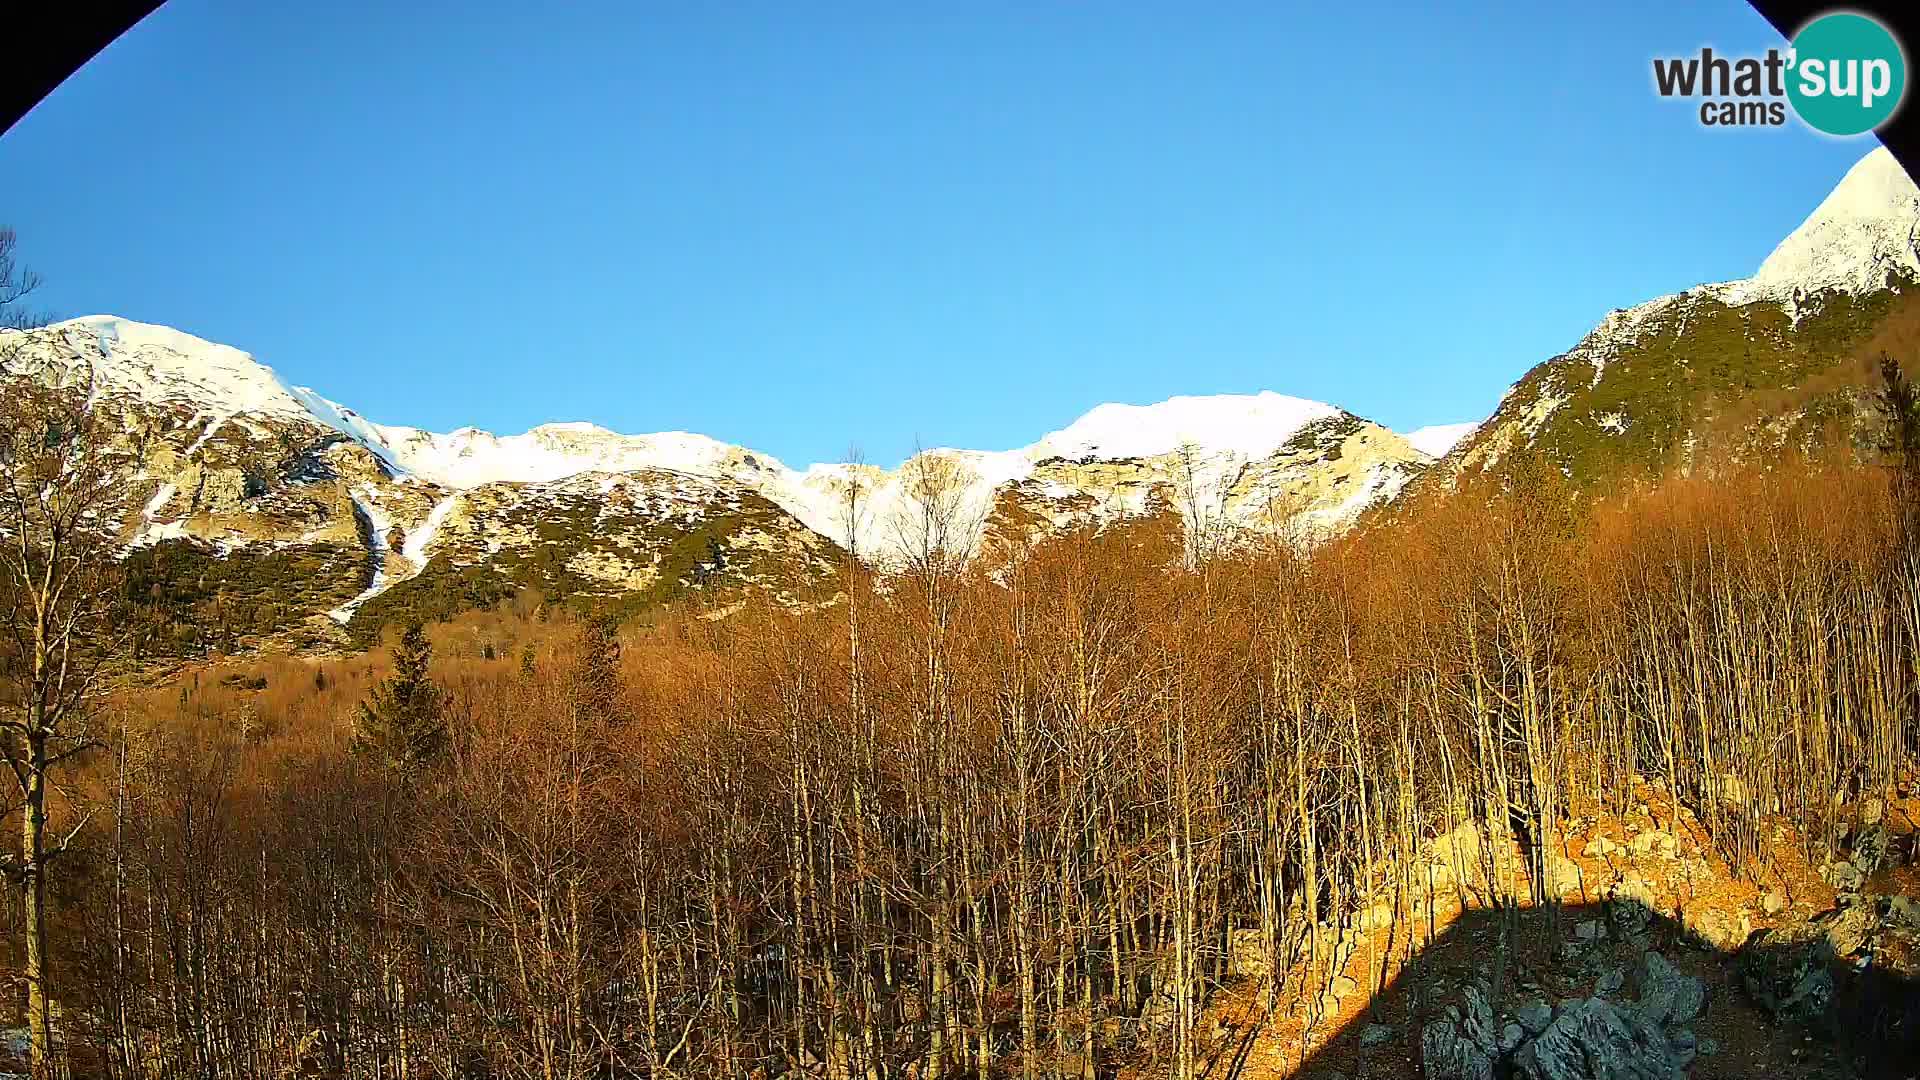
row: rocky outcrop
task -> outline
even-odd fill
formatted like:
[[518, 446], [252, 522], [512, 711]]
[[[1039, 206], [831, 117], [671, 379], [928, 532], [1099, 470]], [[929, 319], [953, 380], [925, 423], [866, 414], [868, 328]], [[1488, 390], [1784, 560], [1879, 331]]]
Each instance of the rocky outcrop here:
[[1638, 998], [1636, 1012], [1642, 1018], [1656, 1025], [1686, 1024], [1699, 1016], [1705, 1004], [1705, 988], [1700, 979], [1680, 972], [1662, 955], [1655, 951], [1644, 954], [1635, 979]]
[[1421, 1037], [1421, 1065], [1428, 1080], [1487, 1080], [1495, 1076], [1513, 1076], [1533, 1080], [1678, 1080], [1698, 1052], [1698, 1042], [1687, 1025], [1700, 1015], [1705, 1003], [1706, 989], [1701, 980], [1677, 970], [1661, 953], [1645, 952], [1634, 974], [1635, 1001], [1615, 1002], [1602, 995], [1570, 999], [1554, 1007], [1534, 997], [1501, 1014], [1490, 1004], [1486, 982], [1473, 982], [1461, 988], [1461, 1001], [1424, 1027]]
[[1460, 1005], [1448, 1005], [1445, 1017], [1432, 1021], [1422, 1030], [1420, 1043], [1423, 1068], [1429, 1080], [1491, 1080], [1501, 1052], [1494, 1028], [1494, 1016], [1484, 985], [1475, 983], [1462, 988]]
[[1272, 959], [1262, 931], [1257, 929], [1241, 929], [1233, 932], [1229, 937], [1228, 956], [1229, 975], [1242, 978], [1260, 980], [1270, 977], [1272, 973]]
[[1455, 1020], [1438, 1020], [1431, 1023], [1423, 1030], [1421, 1038], [1421, 1058], [1424, 1075], [1431, 1080], [1492, 1080], [1494, 1073], [1494, 1059], [1491, 1046], [1482, 1044], [1466, 1034]]
[[1692, 1042], [1670, 1039], [1655, 1023], [1636, 1010], [1619, 1006], [1598, 997], [1573, 1001], [1561, 1006], [1547, 1030], [1521, 1047], [1513, 1059], [1513, 1074], [1530, 1080], [1678, 1080], [1692, 1055]]
[[1909, 1041], [1920, 1028], [1920, 906], [1904, 896], [1868, 896], [1809, 918], [1795, 920], [1757, 934], [1738, 956], [1738, 983], [1754, 1003], [1778, 1019], [1795, 1021], [1826, 1037], [1904, 1030]]

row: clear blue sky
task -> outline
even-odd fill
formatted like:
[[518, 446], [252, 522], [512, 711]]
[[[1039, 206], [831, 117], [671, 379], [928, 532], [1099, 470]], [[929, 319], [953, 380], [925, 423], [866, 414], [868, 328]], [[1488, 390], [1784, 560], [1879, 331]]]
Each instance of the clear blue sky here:
[[1609, 310], [1703, 281], [1745, 276], [1873, 143], [1787, 130], [1703, 131], [1688, 105], [1653, 95], [1651, 56], [1764, 49], [1778, 38], [1743, 1], [1471, 5], [890, 2], [273, 3], [170, 0], [0, 139], [0, 213], [49, 282], [42, 299], [65, 316], [104, 312], [171, 325], [251, 351], [283, 374], [384, 422], [515, 432], [545, 421], [587, 419], [622, 431], [693, 430], [766, 450], [796, 465], [837, 458], [850, 441], [889, 464], [913, 445], [1020, 446], [1102, 402], [1269, 389], [1330, 401], [1398, 428], [1483, 417], [1525, 368], [1571, 345]]

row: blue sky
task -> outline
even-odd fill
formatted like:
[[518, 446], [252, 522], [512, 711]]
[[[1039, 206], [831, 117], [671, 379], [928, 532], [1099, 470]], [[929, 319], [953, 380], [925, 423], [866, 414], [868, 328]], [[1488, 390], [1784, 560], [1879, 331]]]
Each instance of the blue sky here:
[[1329, 401], [1398, 428], [1483, 417], [1524, 369], [1570, 346], [1609, 310], [1704, 281], [1745, 276], [1873, 144], [1788, 129], [1702, 130], [1690, 106], [1654, 96], [1652, 56], [1761, 51], [1779, 38], [1744, 2], [1645, 0], [1603, 5], [1028, 3], [342, 3], [330, 6], [170, 0], [0, 139], [0, 215], [49, 282], [41, 300], [64, 316], [106, 312], [173, 326], [249, 350], [282, 373], [383, 422], [515, 432], [545, 421], [588, 419], [622, 431], [694, 430], [804, 462], [837, 459], [851, 442], [887, 464], [921, 443], [998, 449], [1025, 444], [1099, 403], [1266, 389]]

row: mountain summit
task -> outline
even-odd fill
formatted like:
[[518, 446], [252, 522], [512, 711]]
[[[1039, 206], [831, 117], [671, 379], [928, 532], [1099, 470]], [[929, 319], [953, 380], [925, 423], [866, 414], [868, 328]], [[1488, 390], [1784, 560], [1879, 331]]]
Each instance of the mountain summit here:
[[1887, 150], [1878, 147], [1860, 160], [1802, 224], [1778, 244], [1751, 278], [1703, 285], [1611, 313], [1568, 352], [1537, 365], [1510, 388], [1492, 416], [1451, 451], [1440, 478], [1501, 471], [1530, 454], [1541, 455], [1577, 484], [1591, 486], [1622, 474], [1688, 466], [1708, 449], [1771, 448], [1867, 438], [1875, 416], [1858, 386], [1824, 386], [1813, 377], [1863, 366], [1890, 327], [1920, 319], [1914, 286], [1920, 282], [1920, 190]]
[[1860, 159], [1804, 223], [1779, 244], [1751, 278], [1727, 288], [1728, 303], [1768, 299], [1785, 301], [1831, 289], [1856, 295], [1886, 288], [1897, 280], [1920, 280], [1920, 190], [1888, 150], [1881, 146]]

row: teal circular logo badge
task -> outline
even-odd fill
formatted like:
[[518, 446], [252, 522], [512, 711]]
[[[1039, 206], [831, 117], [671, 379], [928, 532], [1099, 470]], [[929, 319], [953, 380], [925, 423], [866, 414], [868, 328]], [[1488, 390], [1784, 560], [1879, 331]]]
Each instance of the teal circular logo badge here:
[[1906, 86], [1906, 61], [1899, 43], [1883, 25], [1868, 16], [1847, 12], [1824, 15], [1805, 25], [1793, 39], [1787, 90], [1790, 101], [1801, 119], [1820, 132], [1847, 137], [1871, 131], [1890, 118], [1901, 102]]

